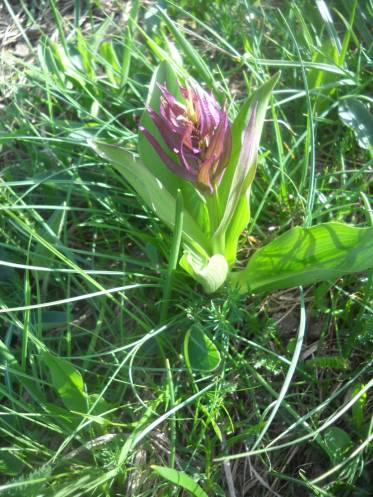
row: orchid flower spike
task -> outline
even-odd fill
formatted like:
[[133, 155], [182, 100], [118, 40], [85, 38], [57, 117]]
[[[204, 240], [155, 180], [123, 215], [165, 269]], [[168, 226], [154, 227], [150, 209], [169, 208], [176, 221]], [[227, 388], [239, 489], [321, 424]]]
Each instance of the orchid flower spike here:
[[180, 92], [186, 101], [180, 103], [168, 90], [165, 85], [159, 85], [161, 93], [159, 115], [152, 107], [147, 109], [151, 118], [168, 148], [168, 152], [149, 131], [142, 127], [140, 129], [167, 167], [175, 174], [187, 180], [192, 181], [201, 192], [213, 193], [219, 184], [231, 156], [232, 142], [231, 129], [226, 111], [220, 107], [213, 95], [207, 92], [200, 86], [194, 83], [190, 88], [180, 86]]

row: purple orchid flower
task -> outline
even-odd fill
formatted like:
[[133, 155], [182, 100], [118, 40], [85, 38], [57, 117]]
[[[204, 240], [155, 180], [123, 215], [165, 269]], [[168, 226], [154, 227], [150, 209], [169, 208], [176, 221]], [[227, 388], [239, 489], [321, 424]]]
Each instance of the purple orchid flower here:
[[201, 191], [213, 193], [216, 187], [218, 186], [231, 155], [232, 141], [230, 125], [226, 111], [221, 109], [213, 95], [208, 93], [198, 85], [195, 84], [189, 88], [180, 86], [180, 91], [186, 103], [179, 102], [168, 90], [165, 85], [159, 85], [161, 92], [159, 115], [152, 107], [147, 109], [153, 122], [159, 131], [166, 145], [177, 157], [172, 158], [164, 149], [155, 137], [144, 127], [139, 128], [168, 168], [174, 173], [182, 178], [193, 182]]

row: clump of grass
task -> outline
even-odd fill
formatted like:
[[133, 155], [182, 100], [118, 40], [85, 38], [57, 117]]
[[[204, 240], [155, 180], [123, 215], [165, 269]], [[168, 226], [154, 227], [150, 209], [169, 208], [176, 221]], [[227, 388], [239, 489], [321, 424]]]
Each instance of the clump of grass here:
[[[2, 396], [0, 466], [3, 474], [0, 489], [4, 495], [48, 496], [181, 495], [183, 489], [152, 469], [152, 465], [171, 467], [194, 479], [207, 495], [261, 495], [368, 496], [372, 485], [370, 473], [372, 426], [370, 411], [372, 320], [372, 275], [354, 276], [304, 289], [242, 299], [231, 288], [209, 298], [180, 271], [174, 277], [167, 318], [160, 320], [172, 236], [111, 167], [101, 161], [85, 146], [86, 136], [106, 137], [136, 150], [137, 126], [151, 75], [162, 56], [183, 57], [186, 70], [203, 83], [211, 73], [225, 93], [232, 116], [248, 92], [279, 67], [283, 74], [271, 106], [252, 195], [253, 218], [239, 245], [241, 258], [282, 231], [308, 218], [311, 223], [336, 219], [363, 224], [370, 223], [368, 190], [372, 164], [371, 150], [361, 148], [357, 129], [348, 128], [338, 115], [342, 105], [352, 97], [368, 107], [369, 51], [365, 2], [319, 2], [320, 11], [310, 1], [285, 2], [279, 11], [267, 3], [250, 7], [244, 2], [224, 2], [168, 4], [168, 14], [204, 61], [190, 56], [154, 9], [147, 11], [132, 2], [124, 20], [114, 11], [91, 4], [83, 8], [79, 1], [69, 10], [60, 10], [54, 1], [43, 4], [50, 26], [43, 26], [41, 7], [4, 4], [11, 19], [22, 13], [22, 24], [16, 25], [31, 51], [25, 60], [6, 52], [0, 132], [1, 147], [0, 290]], [[218, 368], [211, 372], [193, 370], [184, 358], [185, 335], [191, 326], [202, 326], [223, 358]], [[31, 38], [29, 29], [37, 19], [40, 26], [38, 39]]]

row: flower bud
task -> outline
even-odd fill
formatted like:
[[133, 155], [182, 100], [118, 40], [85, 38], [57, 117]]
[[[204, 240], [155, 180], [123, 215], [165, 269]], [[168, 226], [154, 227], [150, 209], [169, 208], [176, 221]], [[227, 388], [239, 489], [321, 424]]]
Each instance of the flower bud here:
[[165, 85], [159, 85], [161, 92], [159, 115], [152, 107], [147, 109], [164, 142], [172, 154], [168, 154], [155, 137], [146, 129], [142, 127], [140, 129], [168, 168], [174, 173], [184, 179], [191, 181], [203, 192], [213, 193], [216, 187], [218, 186], [231, 155], [232, 142], [230, 125], [226, 111], [220, 108], [214, 96], [206, 91], [197, 84], [190, 87], [180, 87], [180, 91], [185, 100], [184, 104], [178, 101], [167, 89]]

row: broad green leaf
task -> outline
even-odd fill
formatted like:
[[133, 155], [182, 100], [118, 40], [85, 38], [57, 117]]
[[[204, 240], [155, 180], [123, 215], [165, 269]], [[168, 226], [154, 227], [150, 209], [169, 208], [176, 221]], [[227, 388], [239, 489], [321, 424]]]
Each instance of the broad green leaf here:
[[45, 363], [49, 370], [53, 386], [67, 409], [78, 412], [83, 413], [87, 412], [88, 404], [87, 396], [84, 390], [84, 383], [81, 374], [68, 361], [48, 352], [42, 352], [41, 356], [41, 360]]
[[183, 471], [179, 471], [172, 468], [153, 465], [152, 464], [152, 468], [154, 472], [166, 480], [182, 488], [188, 492], [195, 497], [209, 497], [200, 486], [190, 477], [185, 473]]
[[219, 351], [207, 334], [200, 326], [192, 326], [186, 334], [184, 342], [184, 354], [187, 366], [193, 370], [208, 372], [215, 370], [219, 365], [221, 361], [221, 357]]
[[270, 291], [275, 289], [288, 288], [338, 278], [345, 274], [363, 271], [373, 266], [373, 228], [360, 228], [337, 222], [331, 222], [308, 228], [297, 227], [290, 230], [256, 252], [250, 259], [245, 269], [231, 274], [230, 282], [233, 286], [237, 286], [241, 293], [252, 292]]
[[[268, 102], [273, 89], [279, 78], [279, 74], [276, 74], [247, 99], [236, 118], [232, 126], [232, 151], [231, 158], [218, 190], [220, 203], [224, 208], [224, 213], [220, 223], [214, 234], [216, 238], [221, 237], [222, 234], [226, 234], [226, 256], [230, 264], [234, 261], [235, 252], [238, 238], [248, 222], [250, 213], [249, 204], [249, 195], [248, 191], [255, 175], [258, 149]], [[229, 238], [227, 235], [228, 229], [230, 229]]]
[[356, 98], [349, 98], [343, 100], [339, 106], [339, 115], [344, 124], [348, 126], [353, 130], [360, 147], [367, 149], [373, 150], [373, 116], [369, 111], [365, 105]]
[[352, 448], [353, 444], [348, 434], [342, 429], [337, 427], [331, 426], [325, 432], [322, 445], [324, 449], [328, 455], [333, 465], [341, 463], [345, 458], [348, 453]]
[[224, 256], [220, 254], [216, 254], [209, 258], [208, 257], [204, 257], [193, 251], [187, 249], [181, 259], [180, 264], [194, 279], [202, 285], [206, 293], [210, 294], [216, 291], [225, 281], [228, 275], [229, 267], [227, 262]]
[[93, 30], [91, 34], [89, 39], [90, 43], [90, 51], [94, 54], [99, 52], [99, 48], [103, 41], [103, 40], [112, 39], [114, 38], [108, 33], [112, 28], [112, 17], [108, 16], [104, 21], [97, 26], [97, 29]]
[[[117, 54], [113, 45], [112, 41], [104, 41], [100, 44], [99, 51], [100, 55], [103, 57], [108, 64], [108, 66], [105, 63], [105, 69], [109, 66], [111, 70], [114, 70], [113, 74], [120, 72], [120, 66]], [[114, 84], [116, 81], [114, 78], [113, 80]]]
[[[103, 157], [112, 163], [116, 169], [120, 172], [136, 191], [147, 205], [153, 209], [164, 223], [173, 228], [175, 220], [176, 198], [176, 192], [174, 197], [154, 174], [146, 168], [140, 160], [135, 158], [133, 154], [117, 146], [105, 144], [97, 142], [90, 142], [91, 145], [101, 157]], [[208, 242], [205, 235], [189, 213], [184, 211], [183, 228], [183, 233], [184, 241], [189, 245], [195, 248], [202, 253], [208, 250]]]
[[103, 424], [107, 424], [108, 420], [100, 415], [104, 414], [113, 409], [113, 405], [109, 404], [104, 397], [98, 395], [98, 394], [89, 394], [88, 399], [90, 409], [91, 411], [93, 404], [94, 406], [91, 415], [96, 417], [98, 423]]

